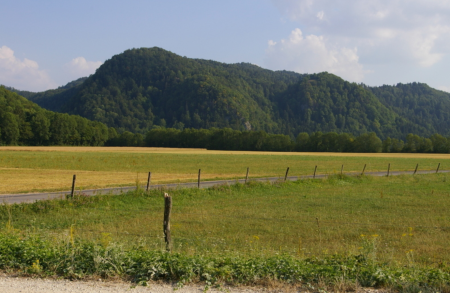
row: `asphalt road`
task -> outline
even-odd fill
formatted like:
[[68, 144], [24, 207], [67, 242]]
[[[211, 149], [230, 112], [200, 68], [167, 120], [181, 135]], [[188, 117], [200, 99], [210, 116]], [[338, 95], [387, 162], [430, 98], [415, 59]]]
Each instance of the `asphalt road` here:
[[[30, 193], [22, 194], [6, 194], [0, 195], [0, 203], [7, 203], [9, 204], [27, 202], [33, 202], [39, 200], [46, 200], [58, 198], [64, 198], [72, 192], [69, 191], [61, 191], [57, 192]], [[134, 186], [130, 187], [118, 187], [98, 189], [88, 189], [75, 192], [90, 196], [94, 196], [100, 194], [118, 194], [128, 192], [137, 188]], [[154, 184], [149, 187], [152, 189], [159, 189], [164, 188], [168, 189], [181, 188], [194, 188], [198, 186], [198, 182], [193, 182], [191, 183]], [[200, 188], [208, 188], [216, 185], [227, 184], [231, 185], [237, 183], [245, 183], [245, 179], [241, 179], [237, 180], [228, 180], [206, 181], [201, 182]], [[267, 181], [274, 182], [280, 180], [284, 180], [284, 177], [267, 177], [265, 178], [254, 178], [248, 179], [254, 181]], [[314, 175], [309, 175], [307, 176], [288, 176], [286, 180], [294, 181], [304, 179], [312, 179]], [[397, 176], [403, 174], [409, 174], [413, 175], [414, 171], [391, 171], [389, 175], [392, 176]], [[386, 176], [388, 172], [366, 172], [365, 175], [376, 176]], [[428, 170], [424, 171], [417, 171], [417, 174], [425, 174], [436, 173], [436, 170]], [[315, 178], [324, 178], [329, 175], [320, 174], [315, 176]], [[440, 170], [439, 173], [445, 173], [450, 172], [450, 170]], [[347, 175], [355, 175], [359, 173], [343, 173]], [[141, 187], [145, 189], [146, 185]]]

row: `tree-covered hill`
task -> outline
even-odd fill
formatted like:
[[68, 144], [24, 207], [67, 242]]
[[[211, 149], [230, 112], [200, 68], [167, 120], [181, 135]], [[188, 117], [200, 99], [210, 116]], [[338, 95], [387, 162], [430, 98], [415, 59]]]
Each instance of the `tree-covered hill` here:
[[387, 108], [392, 110], [400, 116], [407, 117], [413, 124], [421, 126], [425, 128], [424, 132], [419, 132], [419, 129], [411, 129], [407, 130], [401, 129], [403, 133], [407, 131], [409, 132], [423, 134], [428, 136], [432, 134], [437, 133], [448, 135], [450, 134], [450, 94], [445, 92], [434, 89], [425, 84], [413, 82], [415, 83], [403, 84], [400, 83], [395, 86], [367, 87]]
[[366, 86], [348, 82], [332, 74], [326, 73], [303, 75], [292, 72], [267, 70], [247, 63], [228, 64], [207, 60], [185, 58], [156, 47], [128, 50], [107, 60], [94, 74], [65, 88], [33, 94], [25, 94], [29, 99], [48, 109], [78, 115], [104, 123], [121, 131], [143, 133], [156, 127], [191, 128], [229, 128], [239, 130], [259, 130], [296, 137], [300, 132], [346, 132], [357, 136], [367, 132], [373, 132], [383, 139], [389, 137], [405, 139], [408, 133], [430, 136], [435, 133], [450, 135], [450, 94], [432, 89], [423, 84], [413, 84], [370, 88]]
[[404, 138], [409, 133], [416, 133], [430, 135], [436, 132], [432, 125], [424, 125], [412, 122], [407, 115], [389, 107], [373, 93], [363, 86], [348, 82], [334, 75], [326, 73], [322, 73], [309, 75], [295, 84], [289, 86], [274, 102], [277, 106], [278, 117], [284, 127], [282, 132], [286, 134], [305, 132], [311, 133], [316, 131], [329, 132], [350, 133], [354, 135], [358, 135], [369, 132], [375, 132], [380, 138], [391, 137], [399, 137]]
[[275, 72], [247, 64], [227, 64], [211, 61], [185, 58], [158, 48], [128, 50], [107, 61], [79, 87], [78, 92], [61, 107], [60, 111], [76, 114], [105, 123], [120, 129], [136, 132], [144, 132], [155, 125], [164, 126], [205, 128], [216, 127], [231, 127], [237, 129], [257, 129], [275, 133], [280, 130], [274, 118], [272, 98], [286, 89], [288, 85], [301, 80], [301, 75], [291, 72]]
[[80, 116], [57, 113], [43, 109], [36, 104], [13, 92], [8, 90], [4, 87], [0, 85], [0, 145], [103, 145], [108, 139], [118, 135], [114, 129], [108, 129], [106, 125], [100, 122], [89, 120]]

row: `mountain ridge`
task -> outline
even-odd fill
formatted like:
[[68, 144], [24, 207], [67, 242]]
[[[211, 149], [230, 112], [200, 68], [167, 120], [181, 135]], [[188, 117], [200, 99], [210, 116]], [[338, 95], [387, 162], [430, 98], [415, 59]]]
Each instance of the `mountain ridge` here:
[[302, 74], [286, 71], [272, 71], [247, 63], [228, 64], [215, 61], [182, 57], [160, 48], [154, 47], [127, 50], [114, 56], [97, 69], [96, 73], [69, 87], [27, 96], [33, 101], [45, 108], [81, 116], [104, 123], [119, 130], [143, 133], [155, 127], [194, 128], [228, 127], [239, 130], [261, 130], [271, 133], [285, 134], [295, 137], [302, 132], [312, 133], [317, 131], [359, 134], [373, 131], [380, 137], [405, 138], [408, 132], [428, 136], [437, 133], [450, 136], [450, 94], [433, 89], [422, 83], [400, 84], [393, 86], [370, 87], [346, 81], [339, 77], [325, 72], [316, 74]]

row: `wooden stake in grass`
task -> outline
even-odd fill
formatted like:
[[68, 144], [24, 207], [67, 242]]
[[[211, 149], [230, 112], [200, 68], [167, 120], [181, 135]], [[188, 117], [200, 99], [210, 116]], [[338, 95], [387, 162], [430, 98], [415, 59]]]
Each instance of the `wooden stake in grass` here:
[[418, 164], [416, 164], [416, 167], [414, 172], [413, 175], [415, 175], [418, 169]]
[[389, 177], [390, 171], [390, 163], [388, 164], [387, 177]]
[[341, 168], [341, 174], [340, 172], [341, 176], [343, 174], [343, 170], [344, 166], [343, 164]]
[[285, 175], [284, 182], [286, 182], [289, 170], [289, 167], [287, 167], [286, 174]]
[[151, 172], [149, 172], [148, 175], [148, 179], [147, 184], [146, 191], [149, 191], [151, 180]]
[[365, 170], [366, 168], [366, 164], [365, 164], [362, 171], [361, 176], [364, 175]]
[[317, 166], [316, 164], [314, 172], [313, 179], [315, 179], [317, 167]]
[[164, 210], [164, 214], [163, 229], [165, 237], [166, 249], [169, 253], [171, 250], [171, 243], [170, 222], [170, 218], [172, 206], [172, 200], [171, 196], [167, 193], [164, 194], [165, 205]]
[[75, 187], [76, 181], [76, 175], [73, 175], [73, 180], [71, 194], [71, 198], [75, 197], [74, 196]]
[[247, 167], [246, 177], [245, 180], [245, 185], [248, 181], [249, 171], [249, 167]]
[[440, 163], [439, 162], [437, 169], [436, 168], [436, 173], [438, 173], [440, 167]]
[[198, 188], [200, 188], [201, 176], [201, 169], [199, 169], [198, 174]]

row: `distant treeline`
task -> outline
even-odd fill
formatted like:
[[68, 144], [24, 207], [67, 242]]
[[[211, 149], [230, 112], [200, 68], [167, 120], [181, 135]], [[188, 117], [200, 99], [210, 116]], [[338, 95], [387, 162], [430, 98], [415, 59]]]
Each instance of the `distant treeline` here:
[[106, 144], [112, 146], [136, 146], [159, 147], [194, 148], [204, 148], [214, 150], [237, 150], [260, 151], [289, 151], [312, 152], [359, 152], [364, 153], [387, 152], [436, 153], [450, 153], [450, 138], [435, 134], [428, 138], [421, 137], [410, 133], [405, 140], [387, 138], [383, 141], [374, 133], [366, 133], [356, 137], [350, 134], [330, 132], [326, 133], [316, 132], [311, 134], [305, 133], [300, 133], [295, 140], [286, 135], [270, 134], [263, 131], [240, 131], [227, 128], [219, 129], [215, 128], [207, 129], [187, 129], [181, 130], [170, 128], [160, 128], [149, 131], [145, 136], [129, 132], [125, 132], [109, 140]]

